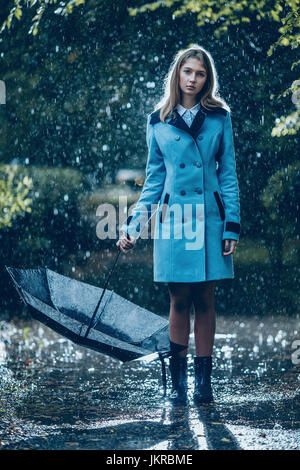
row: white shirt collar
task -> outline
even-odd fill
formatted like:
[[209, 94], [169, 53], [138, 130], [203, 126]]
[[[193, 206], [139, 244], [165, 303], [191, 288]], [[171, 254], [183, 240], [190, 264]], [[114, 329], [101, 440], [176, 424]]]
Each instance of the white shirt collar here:
[[[187, 111], [187, 108], [184, 107], [180, 104], [179, 103], [176, 107], [176, 108], [178, 112], [181, 116]], [[200, 103], [197, 103], [196, 105], [189, 109], [193, 114], [195, 116], [200, 108]]]

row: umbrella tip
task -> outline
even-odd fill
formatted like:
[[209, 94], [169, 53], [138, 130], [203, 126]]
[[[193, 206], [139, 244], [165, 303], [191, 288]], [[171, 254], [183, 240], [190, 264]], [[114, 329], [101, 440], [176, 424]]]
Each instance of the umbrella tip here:
[[10, 266], [5, 265], [5, 267], [8, 273], [11, 275], [11, 272], [13, 268], [9, 267]]

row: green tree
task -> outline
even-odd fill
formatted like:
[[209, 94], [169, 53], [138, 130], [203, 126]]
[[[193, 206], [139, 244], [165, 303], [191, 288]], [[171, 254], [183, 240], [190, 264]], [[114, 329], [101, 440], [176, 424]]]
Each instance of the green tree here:
[[[6, 29], [10, 29], [13, 22], [16, 19], [20, 20], [22, 16], [24, 9], [29, 8], [34, 11], [34, 15], [32, 18], [32, 23], [28, 34], [36, 35], [38, 32], [39, 25], [46, 11], [55, 7], [54, 14], [65, 16], [72, 13], [74, 8], [86, 3], [85, 0], [70, 0], [65, 2], [61, 1], [59, 2], [56, 0], [14, 0], [14, 6], [10, 8], [10, 11], [6, 19], [1, 26], [0, 33]], [[58, 3], [59, 7], [57, 8]]]
[[13, 221], [16, 216], [24, 215], [25, 212], [31, 212], [31, 208], [30, 205], [33, 200], [27, 196], [32, 186], [32, 179], [27, 176], [17, 176], [17, 166], [1, 165], [0, 170], [0, 229], [7, 227], [11, 227]]
[[267, 247], [269, 250], [271, 263], [281, 269], [283, 264], [283, 251], [286, 240], [296, 240], [300, 230], [299, 208], [300, 194], [300, 162], [296, 162], [278, 171], [271, 176], [266, 187], [261, 195], [261, 200], [266, 210], [266, 216], [265, 220], [266, 230], [265, 236]]
[[[256, 0], [252, 1], [242, 0], [233, 0], [229, 2], [226, 0], [215, 1], [211, 0], [161, 0], [153, 2], [147, 3], [135, 8], [129, 8], [130, 15], [134, 16], [138, 13], [143, 13], [149, 10], [153, 11], [160, 7], [167, 7], [173, 9], [172, 14], [176, 17], [191, 13], [196, 15], [198, 27], [201, 27], [208, 23], [216, 25], [214, 32], [215, 36], [219, 38], [222, 34], [227, 32], [230, 26], [234, 25], [238, 26], [244, 23], [251, 23], [254, 18], [258, 21], [267, 21], [278, 24], [278, 29], [279, 37], [277, 41], [271, 44], [267, 52], [268, 56], [272, 55], [277, 47], [282, 46], [288, 46], [296, 50], [300, 45], [300, 0], [274, 0], [270, 1], [264, 0]], [[296, 107], [296, 110], [287, 116], [281, 116], [276, 122], [272, 132], [272, 136], [278, 136], [297, 133], [300, 127], [300, 80], [296, 79], [288, 88], [276, 96], [272, 94], [271, 99], [284, 97], [290, 94], [294, 95], [292, 100]], [[244, 34], [243, 29], [239, 29], [241, 36], [241, 41], [245, 40], [255, 42], [256, 31], [253, 30], [251, 37]], [[300, 59], [291, 64], [291, 71], [300, 65]]]
[[[201, 27], [208, 23], [216, 25], [214, 33], [217, 38], [228, 31], [229, 27], [233, 25], [237, 26], [246, 23], [251, 23], [253, 18], [259, 21], [267, 21], [278, 23], [279, 39], [269, 47], [267, 53], [270, 57], [278, 46], [288, 46], [295, 50], [300, 44], [300, 0], [274, 0], [270, 1], [260, 0], [249, 1], [245, 0], [221, 0], [217, 2], [212, 0], [161, 0], [153, 2], [149, 2], [137, 7], [128, 7], [129, 14], [134, 16], [138, 13], [144, 13], [148, 11], [153, 11], [161, 7], [173, 8], [172, 14], [175, 18], [190, 13], [195, 14], [197, 19], [197, 25]], [[15, 19], [21, 20], [23, 9], [30, 8], [34, 13], [29, 31], [33, 36], [38, 33], [39, 26], [45, 12], [50, 9], [57, 15], [66, 16], [72, 13], [75, 8], [85, 4], [87, 0], [70, 0], [66, 1], [48, 0], [14, 0], [14, 5], [10, 9], [8, 16], [0, 28], [0, 32], [10, 28]], [[296, 110], [286, 116], [282, 116], [276, 120], [275, 125], [272, 131], [272, 136], [278, 136], [298, 133], [300, 126], [300, 80], [296, 78], [288, 88], [277, 95], [272, 94], [271, 99], [284, 97], [292, 94]], [[291, 64], [291, 70], [295, 69], [300, 63], [300, 59]], [[244, 37], [249, 41], [253, 41], [255, 36], [255, 30], [252, 37]]]

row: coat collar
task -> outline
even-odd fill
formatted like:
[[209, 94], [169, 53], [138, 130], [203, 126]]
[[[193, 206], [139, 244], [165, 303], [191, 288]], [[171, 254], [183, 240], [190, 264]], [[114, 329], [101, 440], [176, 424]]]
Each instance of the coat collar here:
[[[226, 116], [227, 112], [224, 108], [219, 107], [209, 110], [200, 105], [200, 108], [195, 117], [190, 128], [175, 108], [173, 111], [173, 116], [166, 118], [166, 123], [175, 126], [175, 127], [184, 131], [191, 135], [195, 140], [199, 133], [206, 116], [207, 115], [217, 113], [222, 114]], [[159, 116], [160, 112], [160, 108], [153, 112], [150, 119], [150, 124], [155, 124], [161, 122]]]

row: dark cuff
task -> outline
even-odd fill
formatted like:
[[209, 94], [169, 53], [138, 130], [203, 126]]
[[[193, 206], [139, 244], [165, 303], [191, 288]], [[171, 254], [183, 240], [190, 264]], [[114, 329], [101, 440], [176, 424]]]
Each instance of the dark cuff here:
[[240, 232], [240, 224], [235, 222], [226, 222], [226, 224], [225, 231], [232, 232], [239, 234]]
[[133, 216], [131, 215], [127, 217], [125, 224], [128, 225], [129, 225], [131, 220]]

